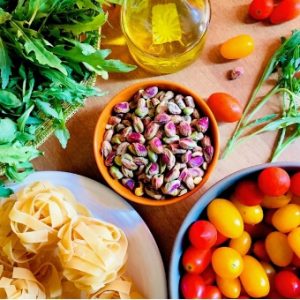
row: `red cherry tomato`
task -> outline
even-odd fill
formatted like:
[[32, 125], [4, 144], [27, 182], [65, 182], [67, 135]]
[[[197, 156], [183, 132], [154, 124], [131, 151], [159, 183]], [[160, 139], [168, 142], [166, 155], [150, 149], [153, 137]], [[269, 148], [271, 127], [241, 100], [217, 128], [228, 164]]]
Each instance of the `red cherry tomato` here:
[[226, 242], [227, 240], [228, 242], [228, 238], [223, 235], [218, 231], [217, 232], [217, 239], [215, 245], [215, 246], [219, 246]]
[[192, 245], [197, 248], [200, 249], [208, 249], [212, 247], [215, 243], [217, 239], [217, 231], [214, 225], [212, 224], [208, 221], [200, 220], [202, 221], [197, 221], [191, 225], [189, 232], [189, 239]]
[[216, 275], [211, 265], [207, 267], [204, 271], [204, 272], [201, 273], [201, 276], [203, 280], [205, 285], [210, 285], [214, 284], [214, 283], [216, 279]]
[[272, 224], [272, 220], [273, 216], [276, 211], [276, 209], [271, 209], [267, 210], [264, 214], [264, 220], [266, 224], [273, 226]]
[[299, 172], [295, 174], [291, 177], [291, 184], [290, 189], [293, 195], [298, 196], [300, 196], [300, 172]]
[[187, 272], [197, 274], [199, 274], [205, 270], [209, 264], [211, 260], [211, 250], [209, 249], [198, 249], [192, 246], [191, 246], [183, 253], [182, 262], [183, 266]]
[[260, 190], [255, 182], [250, 180], [246, 180], [239, 182], [236, 186], [234, 196], [234, 198], [244, 205], [250, 206], [259, 205], [262, 201], [264, 197], [263, 193]]
[[277, 167], [271, 167], [263, 170], [259, 175], [258, 180], [258, 184], [260, 189], [265, 195], [270, 196], [274, 196], [274, 197], [283, 195], [289, 190], [290, 186], [290, 178], [288, 174], [284, 169]]
[[222, 295], [218, 287], [209, 285], [210, 286], [205, 286], [204, 291], [202, 295], [202, 298], [205, 299], [222, 299]]
[[281, 271], [276, 274], [275, 279], [275, 286], [278, 293], [282, 296], [288, 298], [297, 298], [300, 294], [300, 282], [298, 278], [293, 272], [289, 271]]
[[260, 260], [267, 261], [265, 262], [269, 261], [269, 257], [266, 250], [264, 241], [260, 240], [258, 241], [256, 241], [253, 245], [253, 252], [256, 257]]
[[275, 6], [273, 11], [270, 17], [270, 20], [272, 24], [279, 24], [293, 19], [300, 15], [300, 1], [298, 0], [283, 0], [276, 6]]
[[253, 19], [258, 20], [263, 20], [268, 18], [271, 14], [273, 10], [274, 6], [274, 1], [272, 0], [253, 0], [249, 7], [249, 14]]
[[298, 268], [300, 268], [300, 258], [295, 254], [294, 254], [292, 262], [292, 265]]
[[236, 99], [230, 95], [225, 93], [214, 93], [208, 98], [207, 103], [212, 111], [218, 122], [235, 122], [241, 119], [242, 111], [243, 111], [240, 102]]
[[204, 291], [205, 286], [201, 277], [195, 274], [191, 274], [187, 273], [181, 278], [180, 287], [181, 292], [183, 297], [186, 299], [201, 299]]

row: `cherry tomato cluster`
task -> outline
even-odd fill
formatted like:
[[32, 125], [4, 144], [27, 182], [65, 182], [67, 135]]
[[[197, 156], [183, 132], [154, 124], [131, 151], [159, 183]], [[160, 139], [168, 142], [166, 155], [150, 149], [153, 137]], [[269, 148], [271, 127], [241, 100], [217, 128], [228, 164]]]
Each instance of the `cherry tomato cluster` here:
[[185, 271], [180, 282], [181, 295], [185, 298], [211, 299], [230, 298], [300, 298], [300, 281], [299, 277], [300, 265], [300, 172], [290, 176], [283, 168], [271, 167], [261, 171], [256, 180], [248, 179], [240, 181], [235, 187], [230, 200], [219, 198], [212, 201], [208, 206], [206, 212], [208, 220], [198, 220], [189, 227], [188, 235], [190, 246], [183, 252], [182, 263]]
[[278, 3], [273, 0], [253, 0], [249, 7], [249, 14], [253, 19], [258, 20], [264, 20], [269, 19], [272, 24], [279, 24], [293, 19], [300, 15], [300, 0], [283, 0], [278, 2]]

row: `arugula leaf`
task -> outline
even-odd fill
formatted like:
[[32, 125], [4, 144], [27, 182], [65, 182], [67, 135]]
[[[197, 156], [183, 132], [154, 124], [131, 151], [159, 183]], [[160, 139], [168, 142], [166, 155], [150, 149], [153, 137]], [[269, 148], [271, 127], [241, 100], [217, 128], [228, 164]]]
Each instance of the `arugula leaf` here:
[[24, 132], [25, 131], [25, 127], [28, 120], [32, 111], [33, 111], [34, 107], [34, 105], [33, 105], [27, 109], [22, 115], [22, 116], [19, 117], [17, 121], [18, 127], [20, 131], [20, 132]]
[[14, 139], [15, 141], [17, 130], [17, 126], [15, 122], [8, 118], [4, 118], [6, 119], [0, 119], [0, 145], [2, 144], [6, 144], [12, 142]]
[[9, 78], [12, 73], [11, 69], [12, 63], [7, 51], [7, 49], [4, 42], [0, 35], [0, 67], [1, 75], [0, 77], [2, 81], [2, 89], [4, 89], [7, 87], [9, 80]]
[[22, 102], [11, 92], [4, 90], [0, 90], [0, 109], [2, 105], [2, 107], [8, 109], [16, 108], [22, 105]]
[[65, 32], [70, 32], [77, 36], [83, 33], [91, 31], [98, 30], [100, 26], [101, 28], [107, 20], [107, 16], [108, 15], [103, 12], [100, 13], [100, 14], [95, 17], [91, 20], [86, 22], [79, 22], [75, 24], [53, 24], [48, 27], [52, 28], [54, 27], [60, 29], [61, 29]]
[[54, 133], [57, 138], [60, 142], [60, 143], [64, 149], [66, 148], [68, 140], [70, 139], [70, 134], [68, 130], [65, 126], [60, 126], [62, 127], [57, 128]]
[[37, 106], [45, 115], [58, 119], [58, 114], [56, 110], [52, 107], [50, 103], [44, 102], [40, 100], [36, 100], [36, 104]]

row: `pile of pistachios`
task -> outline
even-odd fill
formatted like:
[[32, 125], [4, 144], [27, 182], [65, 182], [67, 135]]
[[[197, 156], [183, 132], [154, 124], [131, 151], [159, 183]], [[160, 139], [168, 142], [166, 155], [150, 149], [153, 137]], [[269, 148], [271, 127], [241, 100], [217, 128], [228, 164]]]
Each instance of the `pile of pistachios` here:
[[112, 114], [109, 119], [106, 129], [101, 150], [105, 163], [112, 177], [116, 179], [138, 196], [147, 196], [156, 200], [160, 200], [183, 195], [194, 188], [201, 182], [205, 172], [214, 155], [214, 150], [209, 133], [209, 120], [207, 116], [203, 116], [195, 106], [193, 96], [177, 94], [172, 91], [161, 90], [156, 86], [152, 86], [143, 90], [139, 90], [129, 102], [121, 102], [114, 106]]

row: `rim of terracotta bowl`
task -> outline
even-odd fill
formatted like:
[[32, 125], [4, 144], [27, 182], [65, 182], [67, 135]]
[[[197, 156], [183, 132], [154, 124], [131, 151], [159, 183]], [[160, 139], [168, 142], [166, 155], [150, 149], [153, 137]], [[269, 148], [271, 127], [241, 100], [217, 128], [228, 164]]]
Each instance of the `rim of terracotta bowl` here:
[[239, 181], [261, 171], [266, 168], [271, 167], [281, 167], [287, 170], [296, 171], [300, 171], [300, 162], [276, 162], [274, 163], [265, 163], [245, 168], [242, 169], [228, 175], [216, 183], [203, 194], [189, 211], [185, 217], [177, 233], [172, 249], [168, 273], [168, 283], [169, 295], [171, 299], [176, 299], [180, 298], [179, 284], [181, 275], [181, 269], [180, 260], [183, 253], [184, 247], [183, 243], [187, 233], [188, 229], [193, 222], [200, 219], [208, 204], [214, 199], [219, 197], [234, 184]]
[[[213, 114], [204, 100], [196, 93], [190, 89], [178, 83], [165, 80], [152, 80], [150, 81], [145, 81], [134, 84], [124, 89], [114, 96], [106, 106], [100, 115], [94, 133], [94, 154], [98, 168], [103, 177], [110, 187], [120, 195], [126, 199], [139, 204], [154, 206], [170, 205], [185, 200], [201, 189], [204, 184], [206, 183], [216, 166], [219, 157], [220, 149], [220, 143], [219, 132], [217, 122]], [[104, 160], [100, 152], [106, 125], [111, 114], [113, 107], [118, 103], [124, 101], [130, 101], [139, 89], [143, 89], [150, 86], [157, 86], [162, 89], [166, 89], [178, 92], [184, 95], [189, 95], [193, 97], [199, 110], [209, 118], [210, 124], [209, 128], [212, 140], [212, 144], [214, 147], [214, 156], [205, 173], [203, 179], [194, 189], [183, 195], [178, 197], [174, 197], [164, 200], [156, 200], [149, 197], [137, 196], [132, 192], [121, 184], [118, 180], [113, 179], [109, 173], [108, 168], [104, 165]]]

